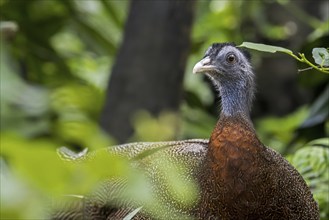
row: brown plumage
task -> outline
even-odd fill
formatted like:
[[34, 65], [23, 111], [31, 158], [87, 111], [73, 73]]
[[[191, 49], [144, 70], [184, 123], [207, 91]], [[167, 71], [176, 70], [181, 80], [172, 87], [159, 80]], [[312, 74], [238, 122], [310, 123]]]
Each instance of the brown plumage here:
[[215, 219], [213, 217], [220, 219], [319, 219], [318, 208], [306, 183], [297, 171], [280, 155], [276, 152], [264, 146], [257, 138], [251, 125], [242, 118], [228, 118], [222, 117], [219, 121], [211, 137], [206, 158], [202, 170], [205, 172], [200, 174], [201, 198], [196, 214], [199, 219]]
[[[221, 96], [221, 112], [220, 117], [211, 135], [209, 142], [205, 140], [192, 140], [173, 142], [151, 143], [138, 143], [113, 147], [115, 152], [132, 158], [145, 151], [152, 149], [161, 149], [147, 158], [148, 161], [161, 156], [161, 153], [168, 153], [173, 163], [183, 161], [188, 168], [187, 179], [195, 179], [200, 186], [199, 198], [194, 207], [187, 210], [183, 208], [179, 211], [197, 219], [220, 219], [224, 220], [243, 219], [319, 219], [319, 210], [310, 190], [301, 176], [282, 156], [273, 150], [264, 146], [258, 138], [252, 124], [249, 114], [254, 93], [254, 76], [247, 54], [232, 44], [226, 43], [222, 44], [213, 44], [207, 51], [205, 56], [194, 68], [193, 73], [205, 73], [212, 81]], [[94, 205], [88, 206], [77, 212], [93, 213], [87, 218], [96, 219], [121, 219], [133, 209], [129, 208], [129, 204], [113, 206], [108, 206], [109, 198], [114, 185], [109, 184], [110, 187], [104, 187], [99, 196], [97, 196]], [[157, 174], [151, 166], [148, 172], [155, 185], [159, 184]], [[180, 213], [163, 213], [163, 219], [177, 219]], [[142, 210], [133, 219], [148, 219]], [[166, 192], [160, 192], [161, 196], [166, 197]], [[124, 189], [123, 185], [117, 188]], [[57, 219], [66, 219], [59, 216]]]

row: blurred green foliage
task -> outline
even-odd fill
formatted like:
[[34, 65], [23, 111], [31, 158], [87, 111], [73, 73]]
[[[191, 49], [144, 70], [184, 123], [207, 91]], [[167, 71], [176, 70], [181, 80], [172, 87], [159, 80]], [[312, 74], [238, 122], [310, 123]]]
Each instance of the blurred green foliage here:
[[[263, 128], [258, 130], [258, 134], [260, 138], [268, 144], [268, 146], [275, 146], [275, 149], [279, 151], [279, 152], [283, 152], [288, 143], [294, 138], [296, 130], [300, 125], [307, 117], [308, 111], [305, 107], [299, 109], [295, 112], [287, 116], [283, 117], [268, 117], [260, 119], [255, 122], [256, 127]], [[302, 141], [295, 144], [300, 145], [304, 142]]]
[[328, 173], [329, 165], [329, 138], [323, 138], [314, 140], [308, 143], [302, 148], [296, 151], [293, 155], [289, 155], [287, 159], [290, 161], [303, 176], [309, 186], [313, 190], [314, 196], [320, 207], [320, 215], [321, 219], [328, 219], [329, 217], [328, 209], [329, 205], [329, 171]]
[[[128, 9], [129, 1], [95, 1], [55, 0], [51, 1], [33, 0], [25, 1], [1, 0], [1, 49], [0, 97], [1, 105], [0, 117], [1, 133], [1, 219], [38, 219], [48, 215], [44, 204], [50, 203], [52, 199], [59, 200], [62, 195], [69, 194], [82, 195], [92, 190], [103, 177], [119, 177], [131, 182], [128, 197], [141, 198], [135, 204], [147, 204], [143, 208], [152, 214], [154, 209], [161, 207], [166, 211], [171, 208], [158, 201], [155, 192], [150, 192], [150, 183], [141, 171], [133, 168], [127, 160], [110, 153], [94, 155], [96, 159], [82, 163], [63, 162], [56, 153], [57, 148], [64, 146], [77, 150], [87, 148], [92, 151], [114, 144], [115, 140], [101, 130], [98, 124], [98, 118], [103, 102], [111, 67], [122, 36], [123, 26]], [[273, 1], [213, 1], [199, 1], [196, 10], [197, 14], [192, 35], [193, 44], [186, 70], [184, 85], [185, 99], [181, 106], [181, 115], [165, 112], [156, 119], [146, 112], [139, 112], [134, 119], [135, 133], [131, 141], [180, 139], [189, 138], [208, 138], [217, 120], [216, 113], [212, 109], [215, 97], [206, 81], [202, 78], [191, 74], [193, 66], [212, 42], [232, 41], [239, 42], [256, 39], [256, 29], [263, 37], [274, 40], [285, 40], [292, 36], [293, 28], [276, 24], [267, 20], [265, 6]], [[256, 128], [262, 141], [282, 152], [289, 153], [288, 158], [302, 174], [311, 187], [320, 206], [322, 219], [329, 219], [328, 176], [328, 138], [321, 139], [321, 144], [314, 142], [307, 144], [308, 140], [319, 138], [310, 131], [311, 137], [306, 137], [303, 132], [323, 124], [327, 127], [320, 135], [328, 137], [329, 133], [328, 110], [329, 102], [328, 92], [319, 93], [315, 102], [302, 107], [292, 114], [282, 117], [271, 116], [256, 120]], [[169, 190], [181, 192], [189, 205], [195, 196], [196, 188], [178, 177], [175, 169], [162, 160], [149, 162], [160, 164], [158, 169], [167, 174]], [[306, 21], [314, 30], [304, 44], [314, 48], [313, 43], [328, 34], [328, 23], [308, 16]], [[300, 77], [302, 83], [314, 89], [328, 80], [319, 73], [305, 72]], [[304, 18], [305, 12], [289, 1], [276, 1], [286, 10], [296, 12], [297, 17]], [[242, 25], [249, 20], [255, 21], [255, 29]], [[254, 60], [261, 60], [257, 54]], [[102, 169], [110, 166], [114, 169]]]

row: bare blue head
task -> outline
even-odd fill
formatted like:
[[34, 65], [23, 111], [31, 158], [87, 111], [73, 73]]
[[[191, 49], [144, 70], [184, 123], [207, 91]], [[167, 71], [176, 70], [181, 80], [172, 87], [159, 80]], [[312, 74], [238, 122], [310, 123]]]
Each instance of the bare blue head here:
[[203, 59], [196, 64], [193, 69], [193, 73], [205, 73], [211, 80], [221, 96], [221, 104], [222, 108], [221, 115], [226, 116], [232, 116], [241, 115], [249, 119], [249, 113], [251, 109], [252, 102], [254, 95], [255, 84], [254, 83], [254, 76], [250, 62], [250, 57], [247, 52], [237, 47], [232, 43], [216, 43], [208, 48]]

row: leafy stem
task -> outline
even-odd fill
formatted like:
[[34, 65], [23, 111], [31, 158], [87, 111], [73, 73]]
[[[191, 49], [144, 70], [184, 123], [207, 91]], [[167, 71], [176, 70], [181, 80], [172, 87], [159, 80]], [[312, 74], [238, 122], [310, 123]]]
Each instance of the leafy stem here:
[[[244, 47], [255, 50], [261, 51], [263, 52], [274, 53], [278, 52], [285, 53], [291, 56], [300, 62], [304, 63], [308, 65], [312, 68], [324, 73], [329, 74], [328, 59], [329, 53], [327, 52], [329, 51], [324, 48], [314, 48], [312, 54], [313, 52], [313, 57], [318, 65], [314, 64], [307, 59], [304, 54], [305, 53], [298, 53], [298, 55], [296, 55], [290, 50], [286, 48], [269, 45], [254, 43], [248, 42], [244, 42], [238, 46], [243, 47]], [[314, 53], [318, 57], [314, 57]]]
[[288, 55], [290, 55], [299, 61], [305, 63], [311, 67], [321, 72], [329, 74], [329, 68], [324, 67], [322, 66], [318, 66], [312, 63], [305, 57], [304, 53], [298, 53], [299, 57], [292, 53], [290, 54]]

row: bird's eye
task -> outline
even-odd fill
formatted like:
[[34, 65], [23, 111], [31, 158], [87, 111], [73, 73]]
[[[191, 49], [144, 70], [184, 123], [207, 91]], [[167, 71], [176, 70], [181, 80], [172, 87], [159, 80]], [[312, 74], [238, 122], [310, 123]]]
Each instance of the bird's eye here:
[[226, 61], [231, 64], [232, 64], [236, 62], [236, 56], [233, 54], [229, 54], [228, 56], [227, 54]]

